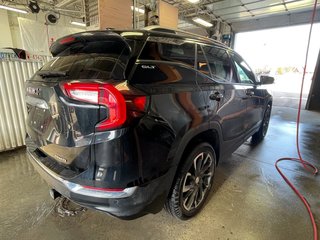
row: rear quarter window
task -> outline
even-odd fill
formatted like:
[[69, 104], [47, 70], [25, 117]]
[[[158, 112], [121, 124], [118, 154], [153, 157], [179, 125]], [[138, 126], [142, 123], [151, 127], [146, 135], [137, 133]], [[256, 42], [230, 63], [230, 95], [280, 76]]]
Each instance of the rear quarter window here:
[[130, 81], [131, 83], [140, 84], [174, 84], [178, 83], [189, 84], [195, 84], [196, 77], [195, 76], [196, 73], [194, 69], [195, 59], [195, 44], [185, 42], [180, 40], [167, 38], [157, 38], [156, 41], [147, 41], [139, 57], [139, 64], [136, 65], [135, 71]]
[[185, 66], [175, 65], [166, 63], [146, 64], [138, 64], [133, 75], [130, 82], [136, 84], [171, 84], [180, 83], [187, 84], [195, 84], [195, 71]]
[[139, 58], [141, 60], [153, 60], [173, 62], [184, 64], [192, 68], [194, 67], [195, 61], [195, 44], [190, 43], [174, 44], [168, 43], [154, 42], [148, 41], [150, 42], [147, 42]]

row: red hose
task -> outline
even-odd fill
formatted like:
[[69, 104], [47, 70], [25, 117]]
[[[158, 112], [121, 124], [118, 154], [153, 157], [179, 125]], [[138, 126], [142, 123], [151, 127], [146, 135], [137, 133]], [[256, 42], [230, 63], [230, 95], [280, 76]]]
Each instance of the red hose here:
[[307, 65], [308, 61], [309, 47], [310, 47], [311, 35], [315, 17], [317, 5], [318, 0], [315, 0], [313, 10], [308, 39], [307, 48], [305, 59], [304, 69], [302, 79], [300, 94], [296, 126], [296, 145], [298, 156], [300, 158], [295, 158], [287, 157], [278, 159], [275, 163], [275, 166], [280, 175], [300, 199], [305, 206], [307, 210], [312, 224], [313, 230], [313, 239], [318, 240], [318, 235], [317, 226], [310, 206], [306, 199], [297, 189], [283, 173], [278, 166], [279, 161], [293, 161], [301, 163], [305, 169], [311, 172], [315, 175], [318, 173], [318, 169], [312, 164], [304, 160], [303, 160], [300, 149], [299, 140], [299, 131], [301, 112], [302, 100], [303, 90], [306, 72]]

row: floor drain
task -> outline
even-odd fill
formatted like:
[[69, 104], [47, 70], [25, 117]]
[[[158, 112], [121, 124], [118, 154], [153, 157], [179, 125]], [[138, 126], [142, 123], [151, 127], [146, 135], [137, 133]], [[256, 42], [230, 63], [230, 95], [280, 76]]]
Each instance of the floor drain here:
[[82, 212], [84, 212], [88, 209], [75, 203], [64, 197], [60, 197], [56, 199], [56, 203], [54, 207], [54, 211], [61, 217], [66, 217], [75, 216]]

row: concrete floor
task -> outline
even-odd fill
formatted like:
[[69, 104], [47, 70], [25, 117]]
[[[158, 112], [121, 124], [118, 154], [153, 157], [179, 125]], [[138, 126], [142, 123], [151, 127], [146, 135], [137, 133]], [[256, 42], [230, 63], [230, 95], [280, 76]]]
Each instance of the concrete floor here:
[[[133, 221], [125, 221], [116, 219], [102, 213], [91, 210], [82, 213], [74, 217], [61, 218], [53, 211], [54, 201], [50, 199], [47, 185], [40, 178], [26, 158], [24, 149], [4, 153], [0, 153], [0, 239], [134, 239], [255, 239], [312, 239], [312, 230], [307, 212], [302, 204], [277, 173], [274, 167], [275, 159], [286, 156], [296, 156], [295, 145], [295, 109], [278, 107], [274, 107], [269, 133], [264, 141], [259, 145], [254, 147], [248, 142], [243, 145], [228, 159], [220, 163], [215, 180], [214, 190], [209, 200], [201, 213], [191, 220], [183, 222], [173, 218], [163, 211], [155, 215], [149, 215]], [[281, 164], [285, 172], [307, 198], [312, 207], [320, 229], [320, 193], [319, 188], [320, 176], [316, 177], [303, 171], [297, 164], [285, 162]], [[320, 155], [320, 113], [302, 111], [301, 142], [302, 152], [306, 159], [319, 165]]]

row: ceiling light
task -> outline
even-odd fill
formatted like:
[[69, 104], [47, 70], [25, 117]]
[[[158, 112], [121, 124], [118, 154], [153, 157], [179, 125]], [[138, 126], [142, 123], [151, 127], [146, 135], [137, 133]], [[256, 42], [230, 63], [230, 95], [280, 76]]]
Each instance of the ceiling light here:
[[16, 12], [25, 14], [29, 13], [25, 10], [19, 9], [7, 6], [1, 5], [0, 4], [0, 9], [3, 9]]
[[71, 24], [83, 27], [86, 27], [86, 24], [84, 23], [73, 21], [71, 21]]
[[201, 0], [187, 0], [191, 3], [197, 3]]
[[145, 10], [137, 7], [131, 6], [131, 10], [135, 10], [135, 11], [140, 13], [143, 14], [145, 13]]
[[127, 36], [141, 36], [144, 34], [141, 32], [122, 32], [120, 35], [124, 37]]
[[193, 21], [206, 27], [211, 27], [214, 25], [200, 18], [197, 17], [192, 19]]

